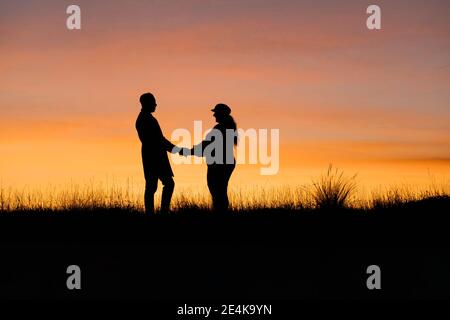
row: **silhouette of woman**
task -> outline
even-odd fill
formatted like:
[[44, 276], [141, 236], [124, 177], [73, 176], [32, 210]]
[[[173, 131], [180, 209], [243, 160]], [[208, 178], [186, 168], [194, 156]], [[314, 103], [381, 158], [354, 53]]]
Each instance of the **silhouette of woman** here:
[[237, 143], [237, 126], [231, 114], [231, 109], [225, 104], [221, 104], [216, 105], [212, 110], [217, 124], [208, 134], [202, 142], [192, 148], [190, 154], [197, 156], [202, 156], [206, 157], [207, 167], [207, 184], [212, 197], [213, 207], [216, 212], [222, 213], [227, 211], [229, 206], [229, 202], [227, 193], [228, 183], [231, 176], [235, 168], [234, 147]]

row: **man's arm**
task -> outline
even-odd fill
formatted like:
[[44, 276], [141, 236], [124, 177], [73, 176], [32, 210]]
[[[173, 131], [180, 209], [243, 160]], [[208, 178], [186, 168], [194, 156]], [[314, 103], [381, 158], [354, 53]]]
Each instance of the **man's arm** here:
[[163, 136], [162, 137], [162, 143], [164, 150], [165, 150], [172, 153], [178, 153], [181, 149], [172, 143], [167, 139]]
[[159, 133], [160, 137], [160, 141], [162, 149], [168, 152], [174, 153], [179, 153], [181, 149], [173, 144], [173, 143], [166, 138], [164, 136], [160, 126], [156, 119], [155, 120], [155, 124]]

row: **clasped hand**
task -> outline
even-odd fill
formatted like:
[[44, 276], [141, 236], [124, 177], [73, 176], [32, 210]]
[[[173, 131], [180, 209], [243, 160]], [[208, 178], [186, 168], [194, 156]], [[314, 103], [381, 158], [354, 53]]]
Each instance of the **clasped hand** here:
[[186, 156], [186, 157], [192, 154], [191, 153], [191, 152], [189, 148], [181, 147], [180, 147], [177, 153], [182, 156]]

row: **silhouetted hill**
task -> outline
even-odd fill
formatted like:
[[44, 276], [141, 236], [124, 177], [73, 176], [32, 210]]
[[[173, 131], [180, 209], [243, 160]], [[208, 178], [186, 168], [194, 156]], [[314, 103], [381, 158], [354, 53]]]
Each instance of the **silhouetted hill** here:
[[205, 210], [186, 209], [167, 215], [146, 216], [140, 212], [120, 209], [79, 210], [54, 212], [48, 211], [18, 211], [0, 215], [0, 239], [2, 243], [183, 243], [209, 243], [213, 242], [226, 243], [291, 243], [302, 246], [322, 246], [345, 245], [350, 246], [385, 245], [389, 247], [408, 245], [442, 245], [446, 235], [450, 212], [450, 197], [435, 197], [426, 199], [369, 210], [355, 209], [323, 210], [311, 210], [264, 209], [242, 212], [233, 212], [227, 215], [218, 215]]
[[[440, 197], [369, 210], [343, 209], [338, 211], [314, 210], [262, 210], [234, 213], [227, 216], [216, 216], [210, 212], [185, 210], [166, 216], [148, 217], [139, 212], [118, 209], [62, 212], [14, 212], [0, 214], [0, 240], [3, 260], [0, 269], [0, 297], [79, 298], [118, 298], [202, 300], [233, 299], [373, 298], [449, 298], [450, 268], [448, 221], [450, 197]], [[66, 267], [71, 264], [79, 264], [83, 271], [84, 289], [78, 293], [68, 291], [65, 286]], [[383, 273], [382, 291], [369, 291], [366, 287], [366, 267], [373, 264], [379, 265]]]

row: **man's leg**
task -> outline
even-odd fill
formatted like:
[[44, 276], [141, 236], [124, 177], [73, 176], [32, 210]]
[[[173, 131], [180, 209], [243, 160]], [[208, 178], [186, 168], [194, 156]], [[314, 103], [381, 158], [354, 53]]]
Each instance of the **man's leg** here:
[[173, 178], [169, 176], [169, 177], [160, 178], [162, 182], [163, 186], [161, 201], [161, 213], [168, 213], [170, 208], [170, 204], [172, 196], [174, 189], [174, 182]]
[[145, 210], [146, 214], [153, 214], [154, 212], [154, 193], [156, 192], [157, 188], [157, 184], [158, 180], [157, 177], [153, 177], [151, 176], [146, 178], [146, 184], [144, 198]]

